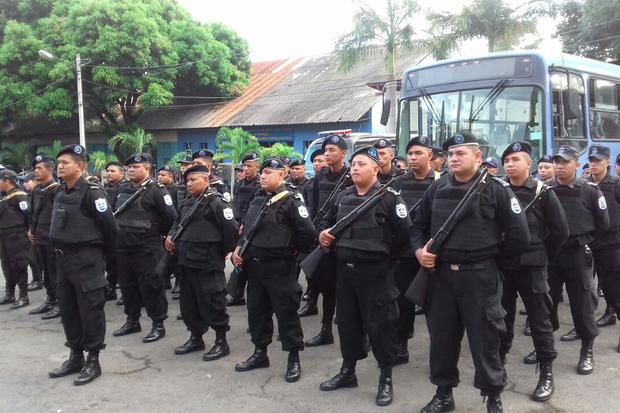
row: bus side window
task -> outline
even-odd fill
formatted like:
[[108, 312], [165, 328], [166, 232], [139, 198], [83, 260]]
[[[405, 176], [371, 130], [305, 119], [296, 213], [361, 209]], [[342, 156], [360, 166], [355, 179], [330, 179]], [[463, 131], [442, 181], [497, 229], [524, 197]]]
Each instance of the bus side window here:
[[587, 146], [587, 141], [585, 135], [585, 121], [584, 104], [585, 90], [582, 77], [573, 73], [555, 71], [551, 73], [553, 134], [553, 147], [554, 149], [563, 144], [568, 144], [575, 147], [581, 152], [585, 150]]
[[619, 99], [620, 89], [617, 84], [606, 80], [598, 79], [589, 79], [589, 99], [590, 129], [592, 140], [620, 140], [620, 118]]

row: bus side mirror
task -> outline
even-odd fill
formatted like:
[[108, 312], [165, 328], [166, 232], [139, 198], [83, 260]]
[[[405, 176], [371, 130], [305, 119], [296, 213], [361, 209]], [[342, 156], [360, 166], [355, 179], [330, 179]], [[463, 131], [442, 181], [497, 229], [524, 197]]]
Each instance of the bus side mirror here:
[[382, 110], [381, 114], [380, 123], [385, 126], [387, 125], [389, 119], [391, 107], [391, 101], [390, 99], [385, 97], [385, 93], [382, 94], [383, 99], [382, 106]]
[[579, 92], [574, 89], [570, 88], [563, 91], [563, 97], [565, 117], [568, 119], [578, 119], [580, 110], [579, 108], [581, 98]]

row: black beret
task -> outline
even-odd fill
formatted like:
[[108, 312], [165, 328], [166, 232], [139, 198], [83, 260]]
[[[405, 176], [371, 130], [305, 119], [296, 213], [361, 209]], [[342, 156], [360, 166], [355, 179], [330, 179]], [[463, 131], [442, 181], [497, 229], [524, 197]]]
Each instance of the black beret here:
[[403, 163], [408, 164], [408, 160], [403, 156], [399, 156], [401, 155], [395, 157], [395, 161], [405, 162]]
[[111, 161], [106, 164], [104, 169], [106, 170], [111, 166], [115, 166], [123, 170], [124, 167], [120, 162], [116, 161]]
[[604, 159], [609, 159], [610, 157], [610, 148], [606, 146], [598, 144], [595, 144], [589, 147], [588, 158], [592, 158], [590, 157], [596, 158], [601, 160]]
[[432, 158], [433, 159], [434, 159], [438, 157], [446, 158], [446, 156], [444, 150], [438, 147], [431, 147], [433, 153]]
[[430, 149], [430, 142], [428, 138], [424, 136], [416, 136], [409, 141], [406, 146], [407, 153], [412, 146], [420, 146], [425, 147]]
[[36, 178], [34, 173], [32, 172], [25, 172], [18, 175], [17, 174], [17, 179], [23, 182], [25, 182], [33, 180]]
[[193, 165], [186, 170], [184, 174], [184, 179], [187, 179], [188, 176], [193, 173], [197, 173], [202, 174], [209, 175], [209, 169], [204, 165]]
[[306, 163], [304, 159], [297, 158], [293, 158], [289, 163], [290, 168], [291, 167], [296, 166], [304, 166], [305, 164]]
[[192, 159], [200, 158], [205, 157], [212, 157], [215, 155], [210, 150], [204, 149], [200, 149], [200, 150], [193, 153], [192, 155]]
[[152, 163], [152, 159], [151, 155], [144, 153], [138, 153], [131, 156], [126, 160], [125, 165], [128, 166], [132, 164], [142, 163], [146, 163], [150, 164]]
[[351, 160], [353, 160], [355, 156], [360, 155], [365, 155], [378, 164], [379, 162], [377, 150], [375, 147], [371, 146], [368, 146], [360, 148], [353, 153], [351, 157]]
[[498, 164], [495, 158], [491, 157], [486, 157], [482, 162], [482, 166], [487, 166], [493, 168], [498, 168]]
[[552, 156], [548, 155], [544, 155], [538, 160], [538, 164], [543, 163], [553, 163], [553, 161]]
[[586, 171], [584, 170], [589, 169], [589, 163], [586, 162], [582, 167], [582, 170]]
[[378, 149], [392, 148], [393, 146], [390, 140], [382, 138], [377, 140], [373, 143], [373, 147], [374, 147]]
[[459, 132], [454, 134], [451, 138], [445, 141], [442, 145], [442, 150], [448, 150], [450, 147], [464, 145], [479, 145], [478, 140], [474, 134], [467, 132]]
[[67, 145], [61, 148], [58, 153], [56, 157], [57, 158], [65, 154], [71, 154], [79, 157], [87, 161], [91, 158], [88, 156], [86, 149], [82, 146], [78, 144], [70, 144], [72, 145]]
[[322, 144], [322, 150], [324, 151], [327, 145], [333, 145], [337, 146], [341, 149], [346, 150], [349, 148], [345, 139], [337, 135], [332, 135], [325, 138]]
[[55, 160], [49, 156], [41, 155], [40, 156], [39, 154], [34, 157], [32, 161], [32, 165], [33, 167], [37, 165], [39, 163], [54, 164]]
[[242, 158], [242, 163], [246, 162], [247, 161], [254, 161], [258, 162], [260, 161], [260, 157], [258, 153], [254, 152], [251, 152], [247, 154]]
[[192, 164], [192, 156], [190, 155], [185, 155], [181, 160], [177, 161], [177, 163], [184, 164]]
[[17, 176], [16, 172], [10, 169], [4, 169], [0, 171], [0, 180], [7, 180], [12, 181], [14, 182], [16, 180]]
[[317, 149], [311, 154], [310, 159], [312, 163], [316, 157], [320, 155], [324, 155], [324, 150], [322, 149]]
[[164, 165], [158, 169], [158, 172], [162, 171], [171, 172], [169, 173], [173, 173], [176, 171], [172, 167], [168, 165]]
[[234, 169], [236, 171], [243, 171], [243, 165], [244, 164], [240, 163], [236, 165]]
[[260, 172], [261, 171], [266, 168], [273, 169], [283, 170], [287, 167], [283, 161], [280, 157], [268, 157], [263, 163], [260, 168]]
[[506, 156], [512, 153], [521, 152], [525, 152], [530, 155], [531, 155], [532, 151], [530, 144], [526, 142], [514, 142], [505, 149], [502, 154], [501, 157], [502, 165], [504, 162], [504, 160]]
[[572, 146], [568, 145], [560, 145], [556, 151], [555, 152], [553, 157], [554, 161], [557, 158], [561, 158], [568, 161], [573, 159], [577, 160], [578, 158], [578, 150]]

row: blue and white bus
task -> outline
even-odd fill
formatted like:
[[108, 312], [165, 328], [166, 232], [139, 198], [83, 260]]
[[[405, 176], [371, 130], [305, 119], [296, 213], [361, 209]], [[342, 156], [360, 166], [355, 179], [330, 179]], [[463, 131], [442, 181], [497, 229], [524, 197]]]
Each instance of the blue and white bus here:
[[484, 155], [499, 158], [504, 149], [512, 142], [526, 140], [532, 144], [534, 163], [545, 154], [549, 154], [561, 144], [570, 144], [580, 151], [582, 163], [586, 162], [587, 147], [595, 142], [610, 146], [614, 157], [620, 153], [620, 66], [566, 54], [552, 54], [528, 50], [496, 53], [473, 58], [450, 59], [411, 68], [405, 71], [401, 79], [397, 137], [399, 152], [403, 152], [408, 140], [417, 135], [424, 135], [431, 139], [434, 146], [439, 146], [454, 133], [465, 130], [474, 133], [480, 140]]

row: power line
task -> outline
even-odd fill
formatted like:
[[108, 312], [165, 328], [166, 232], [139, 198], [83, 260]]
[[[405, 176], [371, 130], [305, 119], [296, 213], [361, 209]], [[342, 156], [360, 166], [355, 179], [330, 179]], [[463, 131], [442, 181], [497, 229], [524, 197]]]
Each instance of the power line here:
[[609, 36], [610, 37], [601, 38], [583, 42], [581, 42], [569, 45], [566, 47], [574, 48], [572, 47], [584, 45], [592, 43], [600, 42], [604, 41], [609, 40], [620, 37], [620, 33], [619, 35]]
[[[176, 68], [186, 66], [190, 66], [195, 64], [209, 62], [219, 60], [223, 57], [211, 57], [211, 58], [193, 61], [183, 62], [173, 64], [163, 65], [141, 66], [112, 66], [104, 64], [96, 65], [85, 64], [84, 66], [89, 66], [95, 68], [101, 67], [102, 68], [107, 68], [119, 70], [138, 70], [161, 69], [165, 69]], [[231, 55], [227, 57], [229, 59], [245, 55], [247, 54], [243, 52], [239, 52]]]
[[[112, 86], [84, 79], [83, 78], [83, 82], [87, 83], [107, 89], [124, 93], [136, 93], [136, 90], [130, 90], [122, 89]], [[231, 96], [192, 96], [172, 95], [173, 98], [188, 99], [234, 99], [237, 97]], [[143, 93], [145, 92], [140, 92]]]
[[616, 18], [618, 19], [615, 19], [599, 23], [585, 26], [582, 26], [578, 28], [569, 30], [562, 32], [556, 33], [555, 35], [556, 37], [560, 36], [560, 37], [566, 34], [581, 31], [587, 29], [604, 25], [620, 21], [620, 18]]
[[3, 110], [7, 108], [18, 104], [30, 99], [39, 94], [43, 92], [61, 81], [63, 79], [60, 79], [50, 83], [43, 88], [35, 92], [30, 95], [11, 103], [5, 105], [0, 107], [0, 110]]

